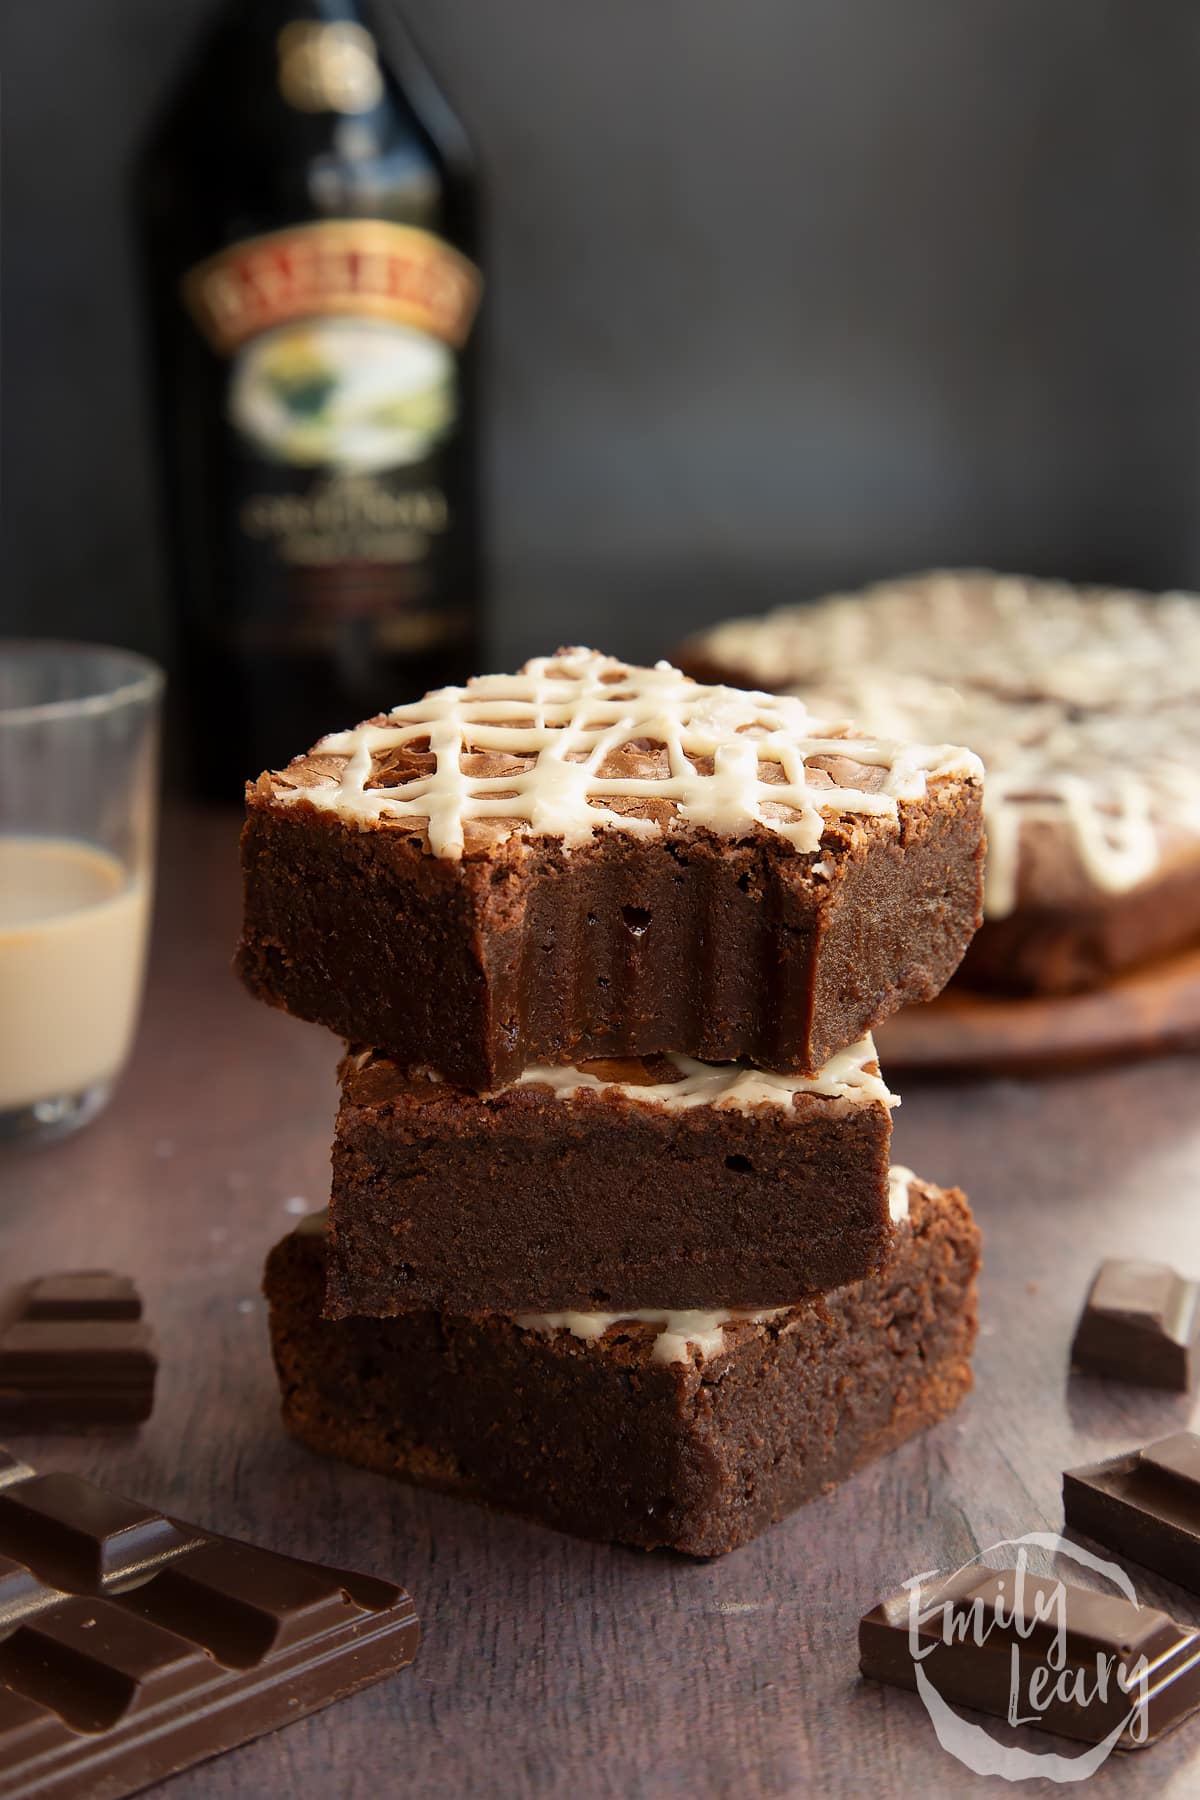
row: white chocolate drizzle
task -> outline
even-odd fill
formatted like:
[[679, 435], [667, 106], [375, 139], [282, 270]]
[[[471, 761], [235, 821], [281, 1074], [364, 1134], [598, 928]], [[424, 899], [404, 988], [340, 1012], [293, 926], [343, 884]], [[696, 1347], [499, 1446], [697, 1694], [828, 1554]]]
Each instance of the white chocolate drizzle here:
[[1064, 832], [1089, 883], [1104, 893], [1124, 893], [1152, 875], [1177, 843], [1200, 832], [1200, 600], [1182, 593], [1155, 597], [976, 573], [946, 573], [918, 577], [718, 626], [694, 641], [705, 661], [807, 696], [810, 705], [847, 710], [865, 730], [905, 737], [915, 731], [971, 744], [987, 769], [984, 805], [988, 844], [984, 911], [994, 919], [1010, 914], [1017, 905], [1023, 854], [1031, 830], [1048, 827]]
[[741, 1323], [760, 1324], [782, 1315], [789, 1308], [776, 1308], [759, 1311], [742, 1310], [710, 1311], [691, 1309], [664, 1311], [641, 1309], [622, 1313], [572, 1312], [515, 1315], [514, 1321], [520, 1328], [548, 1335], [561, 1329], [586, 1342], [597, 1342], [614, 1326], [644, 1322], [657, 1330], [650, 1356], [655, 1363], [685, 1363], [693, 1350], [704, 1360], [720, 1353], [724, 1346], [724, 1327]]
[[917, 1180], [915, 1173], [909, 1168], [902, 1165], [892, 1165], [889, 1170], [889, 1211], [893, 1224], [901, 1223], [909, 1219], [909, 1191], [911, 1184]]
[[[806, 854], [818, 848], [827, 818], [851, 813], [898, 818], [898, 803], [923, 799], [929, 777], [981, 777], [979, 759], [959, 748], [850, 736], [844, 722], [822, 723], [796, 698], [697, 684], [665, 662], [639, 669], [590, 650], [574, 649], [531, 661], [516, 676], [486, 676], [396, 708], [384, 719], [324, 738], [315, 750], [272, 778], [272, 794], [282, 804], [301, 800], [362, 826], [405, 820], [426, 831], [433, 855], [461, 859], [468, 821], [489, 821], [496, 836], [549, 836], [570, 848], [589, 842], [598, 827], [646, 837], [665, 829], [652, 809], [670, 808], [669, 829], [684, 825], [734, 837], [763, 826]], [[823, 758], [879, 771], [870, 788], [840, 784], [814, 762]], [[406, 775], [388, 775], [405, 753], [416, 760]]]
[[633, 1103], [651, 1104], [675, 1111], [705, 1105], [717, 1110], [746, 1111], [763, 1104], [789, 1108], [797, 1094], [807, 1093], [860, 1104], [878, 1103], [890, 1108], [899, 1105], [899, 1098], [890, 1092], [879, 1072], [874, 1040], [869, 1035], [834, 1056], [812, 1077], [767, 1072], [747, 1064], [707, 1064], [672, 1051], [661, 1058], [678, 1070], [678, 1080], [642, 1084], [603, 1078], [584, 1068], [533, 1066], [525, 1070], [514, 1085], [536, 1084], [550, 1088], [558, 1098], [566, 1100], [583, 1091], [620, 1094]]
[[[661, 1364], [686, 1363], [694, 1352], [703, 1361], [723, 1351], [725, 1327], [746, 1323], [758, 1325], [780, 1317], [796, 1309], [784, 1307], [759, 1310], [737, 1309], [710, 1311], [693, 1309], [665, 1310], [635, 1310], [619, 1313], [568, 1311], [540, 1314], [515, 1314], [514, 1321], [519, 1328], [549, 1335], [561, 1329], [588, 1343], [599, 1342], [612, 1327], [640, 1322], [657, 1328], [650, 1360]], [[896, 1164], [889, 1170], [889, 1211], [894, 1224], [904, 1224], [909, 1218], [909, 1185], [917, 1179], [912, 1170]]]

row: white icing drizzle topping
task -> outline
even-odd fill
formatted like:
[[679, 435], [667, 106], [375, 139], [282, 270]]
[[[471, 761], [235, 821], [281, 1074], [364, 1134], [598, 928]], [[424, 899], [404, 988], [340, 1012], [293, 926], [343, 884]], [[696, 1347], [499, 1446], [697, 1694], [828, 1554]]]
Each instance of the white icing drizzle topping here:
[[[548, 1335], [561, 1329], [586, 1342], [598, 1342], [613, 1326], [629, 1323], [644, 1323], [658, 1328], [650, 1358], [657, 1363], [685, 1363], [695, 1351], [703, 1361], [723, 1351], [725, 1327], [742, 1323], [761, 1324], [795, 1309], [785, 1307], [761, 1310], [733, 1309], [714, 1311], [688, 1309], [656, 1311], [644, 1309], [618, 1313], [567, 1311], [551, 1313], [514, 1315], [514, 1321], [520, 1328]], [[909, 1218], [909, 1184], [917, 1179], [910, 1168], [894, 1164], [889, 1171], [889, 1210], [893, 1223], [902, 1224]]]
[[900, 1165], [891, 1165], [889, 1172], [889, 1206], [890, 1216], [894, 1224], [902, 1223], [909, 1218], [909, 1187], [917, 1178], [910, 1168]]
[[621, 1094], [633, 1103], [651, 1103], [676, 1111], [706, 1105], [718, 1110], [746, 1111], [764, 1103], [789, 1108], [796, 1094], [809, 1093], [861, 1104], [880, 1103], [890, 1108], [899, 1105], [899, 1098], [891, 1093], [879, 1073], [875, 1046], [870, 1035], [835, 1055], [812, 1077], [767, 1072], [746, 1064], [707, 1064], [673, 1052], [664, 1057], [679, 1073], [679, 1080], [647, 1084], [607, 1080], [577, 1066], [527, 1068], [513, 1085], [534, 1084], [546, 1086], [564, 1101], [583, 1090]]
[[[385, 719], [324, 738], [310, 755], [274, 777], [273, 792], [279, 802], [302, 800], [364, 826], [386, 820], [417, 822], [438, 857], [457, 859], [464, 854], [466, 821], [492, 821], [497, 835], [553, 835], [569, 848], [588, 842], [598, 827], [647, 836], [661, 834], [662, 823], [637, 811], [637, 803], [670, 803], [673, 822], [734, 836], [762, 825], [805, 853], [817, 850], [827, 817], [849, 813], [897, 817], [899, 801], [920, 801], [930, 776], [980, 777], [978, 758], [956, 747], [846, 737], [844, 723], [822, 723], [796, 698], [697, 684], [665, 662], [639, 669], [586, 649], [574, 649], [531, 661], [516, 676], [486, 676], [394, 709]], [[846, 759], [881, 772], [877, 787], [836, 786], [825, 771], [807, 766], [821, 756]], [[379, 760], [406, 750], [434, 765], [388, 785]], [[645, 771], [646, 746], [661, 747], [665, 764], [658, 773]], [[624, 756], [642, 760], [640, 773], [612, 773]], [[493, 772], [470, 772], [481, 754]]]
[[1200, 835], [1200, 601], [1189, 595], [1148, 596], [976, 573], [926, 575], [718, 626], [695, 641], [705, 658], [786, 689], [802, 689], [812, 705], [848, 711], [864, 729], [904, 737], [916, 731], [972, 744], [987, 768], [984, 804], [988, 842], [985, 907], [988, 917], [1004, 917], [1017, 904], [1025, 833], [1040, 825], [1065, 830], [1087, 879], [1103, 892], [1126, 892], [1153, 874], [1180, 835]]
[[777, 1308], [760, 1311], [739, 1310], [713, 1311], [686, 1309], [674, 1311], [639, 1310], [616, 1314], [565, 1311], [556, 1313], [516, 1315], [514, 1321], [520, 1328], [547, 1334], [562, 1330], [590, 1343], [601, 1339], [612, 1326], [628, 1323], [643, 1323], [656, 1327], [657, 1332], [651, 1352], [651, 1361], [659, 1363], [682, 1363], [690, 1360], [690, 1352], [696, 1351], [703, 1360], [720, 1353], [724, 1345], [724, 1327], [743, 1322], [758, 1324], [779, 1316], [790, 1309]]

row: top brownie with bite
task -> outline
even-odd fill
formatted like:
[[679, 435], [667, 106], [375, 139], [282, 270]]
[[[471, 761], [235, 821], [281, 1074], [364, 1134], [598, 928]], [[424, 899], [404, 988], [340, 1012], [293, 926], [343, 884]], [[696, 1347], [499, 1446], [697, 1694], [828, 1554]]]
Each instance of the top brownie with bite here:
[[338, 735], [248, 787], [243, 849], [245, 915], [238, 967], [249, 988], [265, 1000], [467, 1087], [493, 1089], [531, 1065], [676, 1050], [709, 1061], [741, 1058], [780, 1071], [810, 1073], [902, 1005], [936, 995], [958, 963], [980, 916], [982, 767], [970, 751], [866, 738], [846, 723], [818, 721], [799, 700], [696, 683], [664, 663], [647, 670], [577, 648], [419, 700]]

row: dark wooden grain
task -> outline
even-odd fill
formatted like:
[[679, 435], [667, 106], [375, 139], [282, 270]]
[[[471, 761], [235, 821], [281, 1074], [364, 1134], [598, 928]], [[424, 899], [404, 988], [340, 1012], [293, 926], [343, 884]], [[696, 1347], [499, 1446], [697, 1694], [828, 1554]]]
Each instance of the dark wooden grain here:
[[[135, 1062], [109, 1114], [71, 1143], [0, 1162], [0, 1266], [6, 1279], [58, 1267], [105, 1262], [136, 1275], [161, 1334], [165, 1361], [154, 1419], [139, 1434], [105, 1439], [16, 1439], [15, 1448], [44, 1467], [74, 1467], [189, 1518], [282, 1550], [404, 1579], [418, 1602], [427, 1636], [414, 1670], [177, 1779], [171, 1798], [295, 1795], [372, 1800], [383, 1794], [537, 1796], [878, 1795], [992, 1792], [940, 1751], [917, 1697], [858, 1682], [856, 1622], [886, 1589], [916, 1571], [958, 1563], [996, 1539], [1061, 1524], [1060, 1472], [1187, 1424], [1192, 1402], [1066, 1379], [1070, 1332], [1094, 1265], [1104, 1253], [1157, 1256], [1200, 1274], [1200, 1130], [1195, 1059], [1178, 1057], [1051, 1080], [906, 1087], [895, 1140], [899, 1160], [970, 1191], [987, 1236], [977, 1394], [960, 1416], [729, 1558], [704, 1566], [591, 1546], [317, 1460], [288, 1441], [279, 1428], [258, 1283], [263, 1254], [294, 1216], [324, 1200], [334, 1105], [334, 1041], [244, 999], [227, 971], [236, 923], [235, 820], [225, 814], [170, 821], [147, 1011]], [[1106, 1765], [1088, 1792], [1140, 1796], [1200, 1788], [1200, 1727], [1191, 1725], [1149, 1752]], [[1200, 1598], [1144, 1577], [1138, 1591], [1196, 1624]]]
[[876, 1030], [876, 1044], [891, 1076], [900, 1071], [962, 1069], [1001, 1073], [1045, 1072], [1063, 1066], [1200, 1046], [1200, 945], [1125, 974], [1102, 989], [1065, 996], [1011, 996], [973, 992], [954, 983], [930, 1005], [908, 1008]]

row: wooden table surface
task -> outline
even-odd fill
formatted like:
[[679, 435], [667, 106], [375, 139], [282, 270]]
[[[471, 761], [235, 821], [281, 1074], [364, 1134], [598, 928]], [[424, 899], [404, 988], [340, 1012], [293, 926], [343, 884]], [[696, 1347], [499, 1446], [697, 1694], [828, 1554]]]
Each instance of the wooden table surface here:
[[[416, 1598], [426, 1637], [414, 1669], [174, 1780], [171, 1798], [298, 1795], [368, 1800], [391, 1794], [622, 1796], [969, 1794], [996, 1791], [944, 1754], [917, 1697], [861, 1682], [856, 1674], [856, 1623], [883, 1591], [920, 1570], [959, 1564], [993, 1541], [1061, 1524], [1060, 1471], [1186, 1424], [1191, 1402], [1066, 1378], [1069, 1338], [1091, 1271], [1102, 1254], [1145, 1254], [1200, 1274], [1200, 1062], [1183, 1056], [1051, 1079], [906, 1086], [896, 1126], [896, 1159], [970, 1192], [986, 1237], [977, 1391], [959, 1416], [727, 1558], [705, 1565], [587, 1544], [317, 1459], [282, 1434], [258, 1286], [264, 1253], [300, 1213], [324, 1202], [334, 1103], [334, 1039], [250, 1002], [228, 973], [237, 915], [235, 818], [198, 812], [169, 819], [146, 1013], [134, 1062], [108, 1114], [69, 1143], [0, 1160], [0, 1263], [6, 1280], [58, 1267], [106, 1264], [138, 1276], [160, 1335], [164, 1355], [154, 1419], [136, 1436], [9, 1440], [29, 1461], [79, 1470], [191, 1520], [291, 1553], [402, 1579]], [[1089, 1791], [1135, 1795], [1200, 1793], [1200, 1716], [1154, 1749], [1109, 1761]], [[1200, 1625], [1200, 1598], [1141, 1576], [1138, 1593]], [[1029, 1748], [1065, 1747], [1026, 1733]]]

